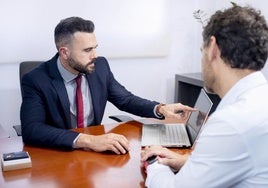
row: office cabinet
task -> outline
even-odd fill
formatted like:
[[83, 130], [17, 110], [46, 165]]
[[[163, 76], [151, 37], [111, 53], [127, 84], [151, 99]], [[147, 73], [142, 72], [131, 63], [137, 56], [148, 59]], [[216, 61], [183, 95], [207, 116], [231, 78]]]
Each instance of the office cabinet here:
[[[176, 74], [175, 77], [175, 102], [179, 102], [186, 105], [193, 107], [196, 100], [200, 91], [203, 87], [203, 83], [202, 74], [200, 73], [188, 73], [186, 74]], [[213, 103], [213, 105], [210, 113], [214, 112], [217, 106], [221, 99], [217, 96], [219, 95], [212, 94], [208, 94], [209, 97]]]

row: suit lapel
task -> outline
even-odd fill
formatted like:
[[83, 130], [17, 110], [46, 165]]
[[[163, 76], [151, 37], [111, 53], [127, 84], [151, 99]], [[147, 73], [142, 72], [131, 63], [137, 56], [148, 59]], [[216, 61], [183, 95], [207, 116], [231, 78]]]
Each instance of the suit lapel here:
[[65, 117], [67, 121], [67, 126], [69, 129], [73, 127], [71, 126], [70, 111], [70, 105], [68, 97], [65, 86], [62, 81], [56, 80], [56, 79], [52, 81], [52, 83], [56, 91], [58, 96], [64, 112]]
[[66, 122], [69, 129], [72, 128], [71, 124], [70, 109], [70, 105], [67, 92], [62, 78], [58, 70], [57, 65], [58, 54], [55, 54], [57, 55], [53, 57], [49, 63], [48, 70], [49, 68], [49, 74], [52, 79], [52, 84], [57, 93], [59, 99], [64, 113]]
[[94, 113], [94, 124], [99, 124], [101, 123], [101, 119], [100, 115], [101, 113], [100, 108], [98, 102], [99, 100], [100, 102], [98, 90], [96, 87], [96, 83], [97, 83], [96, 79], [96, 75], [95, 77], [93, 72], [92, 74], [88, 74], [87, 77], [88, 82], [91, 94], [92, 100], [93, 109]]

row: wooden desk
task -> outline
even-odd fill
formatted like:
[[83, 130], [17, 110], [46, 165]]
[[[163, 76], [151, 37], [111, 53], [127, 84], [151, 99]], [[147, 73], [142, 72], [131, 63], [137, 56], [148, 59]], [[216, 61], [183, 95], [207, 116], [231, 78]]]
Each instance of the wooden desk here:
[[[27, 146], [23, 146], [21, 137], [8, 138], [4, 139], [0, 139], [0, 153], [2, 153], [23, 150], [28, 151], [32, 160], [32, 168], [5, 172], [0, 171], [0, 187], [21, 187], [19, 188], [25, 187], [29, 188], [34, 187], [47, 187], [51, 188], [68, 187], [106, 188], [123, 187], [131, 188], [144, 187], [144, 179], [145, 175], [142, 168], [140, 167], [141, 135], [141, 123], [134, 121], [120, 124], [111, 124], [103, 126], [96, 126], [80, 129], [76, 129], [76, 131], [91, 134], [97, 135], [109, 132], [117, 133], [125, 135], [130, 142], [131, 149], [129, 153], [124, 155], [118, 155], [108, 152], [102, 153], [80, 150], [68, 151], [62, 151], [50, 149]], [[187, 152], [190, 150], [184, 149], [180, 152]]]

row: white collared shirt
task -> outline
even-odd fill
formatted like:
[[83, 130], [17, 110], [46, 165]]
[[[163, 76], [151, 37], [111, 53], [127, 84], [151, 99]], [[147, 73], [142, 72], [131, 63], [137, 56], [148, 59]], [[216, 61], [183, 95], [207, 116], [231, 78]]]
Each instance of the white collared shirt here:
[[[59, 57], [57, 61], [57, 66], [62, 77], [67, 91], [68, 97], [70, 103], [71, 121], [72, 127], [75, 128], [77, 127], [76, 108], [76, 101], [75, 97], [76, 93], [76, 83], [75, 79], [77, 75], [71, 73], [64, 68], [61, 63]], [[94, 120], [94, 114], [93, 110], [92, 99], [88, 83], [85, 75], [82, 76], [82, 81], [81, 85], [83, 98], [84, 114], [84, 125], [91, 125]]]
[[268, 187], [268, 154], [267, 150], [268, 138], [268, 98], [268, 84], [262, 73], [258, 71], [247, 76], [236, 83], [228, 92], [221, 101], [215, 112], [209, 118], [201, 134], [189, 159], [176, 175], [166, 166], [155, 163], [147, 167], [147, 174], [146, 185], [149, 187], [201, 187], [212, 187], [219, 188], [236, 187], [240, 188], [249, 187], [259, 188], [260, 187]]

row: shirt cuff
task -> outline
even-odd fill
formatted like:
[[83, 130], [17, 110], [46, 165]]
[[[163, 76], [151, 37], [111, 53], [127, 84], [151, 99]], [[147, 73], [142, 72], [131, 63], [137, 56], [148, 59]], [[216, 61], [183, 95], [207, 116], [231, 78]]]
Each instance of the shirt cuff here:
[[161, 104], [157, 104], [156, 106], [155, 104], [154, 110], [154, 114], [157, 118], [162, 119], [164, 118], [164, 116], [157, 113], [157, 106]]
[[82, 133], [78, 134], [78, 136], [74, 139], [73, 143], [73, 147], [74, 149], [79, 148], [75, 146], [77, 145], [75, 144], [77, 140], [81, 134]]

